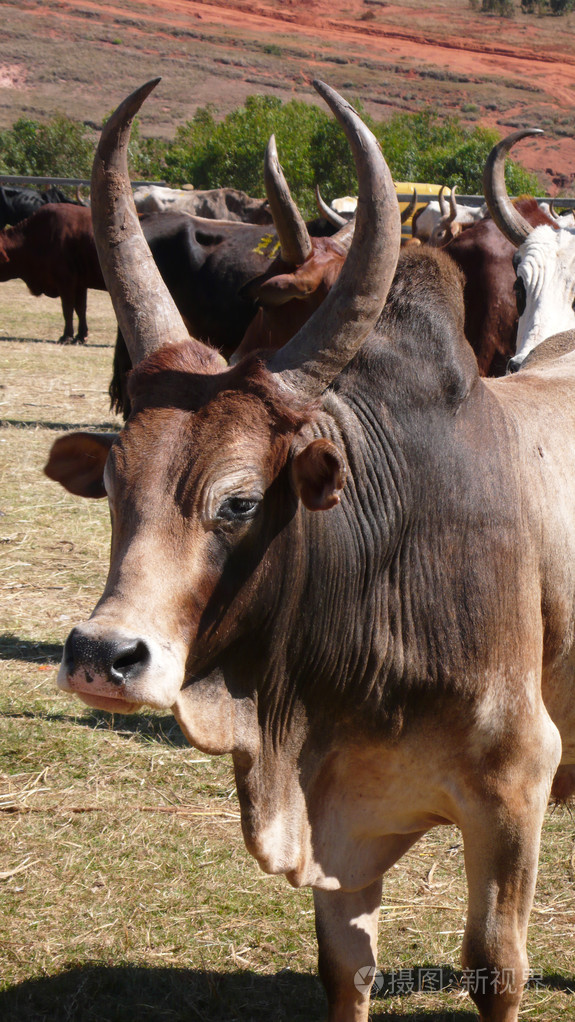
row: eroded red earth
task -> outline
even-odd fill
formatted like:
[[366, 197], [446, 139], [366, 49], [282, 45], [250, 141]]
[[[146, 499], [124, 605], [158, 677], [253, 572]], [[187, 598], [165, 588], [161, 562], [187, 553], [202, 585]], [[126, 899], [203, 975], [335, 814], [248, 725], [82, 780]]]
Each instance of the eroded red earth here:
[[[86, 25], [121, 29], [122, 41], [152, 58], [160, 40], [174, 40], [174, 56], [184, 55], [187, 38], [196, 40], [195, 56], [204, 51], [201, 79], [195, 86], [198, 104], [210, 100], [223, 111], [252, 91], [276, 91], [283, 96], [302, 91], [320, 68], [330, 82], [345, 64], [346, 71], [371, 64], [374, 88], [371, 98], [369, 78], [360, 79], [365, 90], [365, 105], [380, 117], [385, 115], [385, 85], [377, 96], [377, 66], [390, 68], [406, 83], [405, 95], [390, 99], [390, 107], [417, 109], [426, 98], [421, 85], [421, 69], [432, 68], [436, 77], [471, 83], [442, 86], [441, 101], [445, 108], [464, 108], [465, 88], [473, 100], [472, 83], [481, 83], [483, 91], [476, 120], [496, 125], [503, 134], [506, 125], [540, 126], [521, 120], [540, 108], [542, 121], [562, 123], [564, 129], [553, 137], [523, 143], [518, 156], [529, 168], [546, 173], [551, 190], [566, 189], [575, 166], [575, 144], [569, 130], [575, 92], [575, 34], [569, 18], [487, 18], [471, 11], [467, 0], [436, 0], [430, 4], [414, 0], [399, 5], [378, 0], [171, 0], [123, 0], [115, 3], [104, 0], [24, 0], [22, 10], [30, 20], [36, 18], [55, 39], [83, 31]], [[28, 68], [19, 60], [8, 61], [9, 49], [0, 54], [0, 89], [27, 89]], [[264, 68], [256, 58], [258, 43], [260, 52], [275, 52], [282, 57]], [[494, 96], [506, 89], [506, 105], [488, 104], [483, 98], [492, 88]], [[113, 51], [112, 39], [101, 36], [89, 45], [106, 45]], [[409, 93], [409, 81], [419, 78], [419, 92]], [[234, 63], [235, 80], [225, 71], [225, 64]], [[224, 59], [227, 46], [231, 60]]]

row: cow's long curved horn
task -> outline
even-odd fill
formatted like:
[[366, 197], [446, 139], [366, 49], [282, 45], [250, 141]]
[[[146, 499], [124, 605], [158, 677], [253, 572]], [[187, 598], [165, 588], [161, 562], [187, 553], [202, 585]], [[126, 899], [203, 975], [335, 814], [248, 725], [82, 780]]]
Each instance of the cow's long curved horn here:
[[457, 211], [456, 192], [456, 188], [457, 187], [453, 186], [450, 193], [449, 202], [450, 211], [449, 212], [448, 223], [453, 223], [457, 217], [458, 209]]
[[416, 208], [417, 204], [417, 193], [415, 188], [413, 191], [412, 197], [405, 209], [401, 212], [400, 217], [402, 225], [407, 222], [414, 212]]
[[514, 144], [523, 138], [543, 134], [542, 129], [522, 129], [507, 136], [493, 147], [486, 163], [483, 176], [483, 184], [485, 199], [492, 218], [502, 233], [515, 247], [519, 247], [532, 231], [532, 226], [514, 207], [508, 195], [505, 184], [504, 173], [505, 158]]
[[91, 185], [92, 215], [95, 239], [103, 275], [133, 364], [137, 363], [165, 343], [177, 343], [190, 337], [178, 310], [157, 268], [140, 226], [133, 200], [127, 165], [127, 153], [132, 121], [144, 101], [161, 79], [157, 78], [146, 83], [123, 101], [104, 126], [94, 160]]
[[307, 259], [312, 250], [312, 243], [305, 223], [292, 197], [278, 158], [275, 138], [273, 134], [269, 139], [264, 162], [264, 182], [271, 213], [281, 246], [281, 257], [284, 262], [300, 265]]
[[331, 236], [331, 243], [336, 242], [344, 251], [349, 251], [354, 236], [355, 228], [355, 215], [354, 218], [345, 222], [344, 226], [339, 229], [335, 234]]
[[327, 204], [321, 195], [319, 185], [316, 184], [315, 191], [317, 208], [320, 215], [333, 225], [339, 228], [345, 226], [348, 222], [345, 218], [341, 216]]
[[314, 82], [314, 87], [327, 103], [342, 126], [352, 150], [359, 182], [359, 194], [353, 241], [338, 280], [316, 312], [288, 343], [271, 357], [267, 367], [273, 372], [281, 374], [281, 380], [287, 387], [311, 398], [319, 396], [350, 361], [381, 313], [396, 269], [400, 246], [401, 230], [399, 206], [392, 178], [377, 141], [352, 107], [336, 92], [322, 82]]
[[438, 200], [440, 208], [441, 216], [446, 218], [449, 214], [449, 205], [444, 195], [445, 187], [446, 186], [442, 185], [438, 196]]

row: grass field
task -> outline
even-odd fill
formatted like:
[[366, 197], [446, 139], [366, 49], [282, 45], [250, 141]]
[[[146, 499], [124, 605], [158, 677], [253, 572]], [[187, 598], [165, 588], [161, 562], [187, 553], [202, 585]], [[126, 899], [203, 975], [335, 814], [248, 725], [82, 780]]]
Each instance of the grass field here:
[[[315, 1022], [323, 1017], [324, 999], [315, 971], [316, 950], [311, 892], [293, 892], [282, 878], [264, 876], [244, 849], [229, 759], [211, 759], [187, 747], [172, 716], [154, 714], [115, 718], [89, 710], [56, 690], [55, 675], [62, 642], [73, 623], [88, 615], [101, 592], [107, 569], [108, 522], [106, 505], [69, 496], [41, 474], [51, 442], [65, 429], [112, 428], [120, 424], [108, 411], [107, 388], [115, 323], [107, 294], [89, 293], [87, 347], [62, 348], [55, 343], [62, 330], [59, 302], [30, 297], [20, 282], [0, 286], [0, 577], [2, 590], [0, 608], [0, 1021], [5, 1022], [218, 1022], [275, 1020]], [[413, 991], [409, 971], [427, 967], [458, 970], [466, 901], [461, 840], [455, 828], [433, 830], [385, 878], [378, 963], [385, 975], [384, 992], [373, 1000], [373, 1018], [466, 1022], [477, 1017], [467, 996], [455, 985], [442, 992]], [[564, 807], [549, 811], [545, 824], [540, 874], [529, 939], [531, 966], [539, 981], [524, 996], [521, 1019], [551, 1022], [575, 1018], [575, 822]]]

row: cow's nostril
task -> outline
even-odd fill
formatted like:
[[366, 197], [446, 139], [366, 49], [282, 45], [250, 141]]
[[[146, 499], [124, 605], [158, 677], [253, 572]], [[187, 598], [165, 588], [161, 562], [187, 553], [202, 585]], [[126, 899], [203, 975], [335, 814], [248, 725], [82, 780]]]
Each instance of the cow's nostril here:
[[116, 686], [135, 680], [138, 674], [150, 665], [152, 656], [149, 646], [143, 639], [112, 636], [108, 638], [96, 638], [86, 633], [80, 628], [75, 628], [68, 637], [64, 651], [64, 665], [69, 674], [83, 672], [89, 684], [97, 677], [104, 678]]
[[126, 644], [123, 648], [119, 648], [110, 668], [110, 677], [113, 682], [117, 684], [122, 684], [132, 678], [149, 664], [150, 660], [150, 652], [146, 643], [142, 640], [136, 640]]

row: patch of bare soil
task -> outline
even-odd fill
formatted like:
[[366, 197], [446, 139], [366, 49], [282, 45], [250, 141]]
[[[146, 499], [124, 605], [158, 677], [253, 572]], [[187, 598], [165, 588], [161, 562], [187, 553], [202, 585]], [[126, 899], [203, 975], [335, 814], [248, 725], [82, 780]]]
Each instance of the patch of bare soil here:
[[22, 114], [44, 117], [59, 109], [97, 124], [125, 93], [150, 75], [164, 74], [161, 91], [147, 105], [143, 131], [167, 136], [199, 106], [211, 101], [222, 114], [255, 92], [271, 92], [283, 98], [297, 95], [316, 102], [310, 80], [320, 76], [362, 103], [378, 119], [398, 110], [417, 110], [430, 104], [439, 114], [456, 113], [465, 121], [495, 125], [502, 133], [519, 126], [544, 127], [546, 140], [523, 144], [521, 157], [553, 192], [569, 190], [572, 178], [575, 126], [573, 103], [575, 92], [575, 16], [536, 19], [517, 12], [515, 19], [487, 17], [472, 11], [467, 0], [407, 0], [402, 5], [376, 0], [150, 0], [9, 0], [3, 3], [4, 32], [0, 41], [0, 127]]
[[0, 67], [0, 88], [21, 90], [25, 88], [27, 77], [27, 72], [25, 68], [16, 64], [2, 64]]

